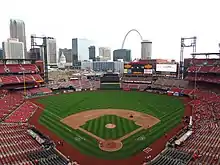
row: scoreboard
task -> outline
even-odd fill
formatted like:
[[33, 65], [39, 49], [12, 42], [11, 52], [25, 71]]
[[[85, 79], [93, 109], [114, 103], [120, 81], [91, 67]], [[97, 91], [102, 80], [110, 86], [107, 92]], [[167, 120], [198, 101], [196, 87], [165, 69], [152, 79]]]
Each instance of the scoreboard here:
[[124, 74], [152, 74], [153, 70], [152, 65], [150, 64], [137, 64], [134, 63], [130, 64], [124, 64]]

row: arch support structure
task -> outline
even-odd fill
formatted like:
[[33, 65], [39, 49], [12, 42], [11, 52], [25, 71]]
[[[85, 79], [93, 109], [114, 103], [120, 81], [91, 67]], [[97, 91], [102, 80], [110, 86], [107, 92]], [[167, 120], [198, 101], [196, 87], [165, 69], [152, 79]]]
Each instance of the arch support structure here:
[[142, 36], [139, 31], [135, 29], [132, 29], [128, 31], [125, 36], [122, 43], [122, 50], [124, 47], [124, 45], [127, 37], [130, 33], [134, 31], [134, 32], [139, 33], [137, 34], [141, 37], [140, 38], [142, 42], [143, 40]]

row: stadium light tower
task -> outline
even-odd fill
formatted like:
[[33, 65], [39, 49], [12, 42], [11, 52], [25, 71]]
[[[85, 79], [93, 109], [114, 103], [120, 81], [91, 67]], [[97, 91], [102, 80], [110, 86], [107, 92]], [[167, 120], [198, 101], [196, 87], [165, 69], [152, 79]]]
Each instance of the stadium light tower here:
[[[42, 36], [44, 37], [38, 37], [34, 35], [31, 35], [31, 48], [32, 48], [36, 47], [34, 46], [43, 47], [44, 51], [43, 52], [44, 68], [44, 80], [47, 84], [49, 79], [48, 74], [48, 66], [47, 51], [47, 39], [55, 39], [52, 37], [48, 37]], [[37, 44], [35, 41], [35, 39], [41, 39], [43, 40], [42, 44]]]
[[[187, 48], [192, 47], [193, 49], [193, 53], [197, 52], [196, 51], [196, 42], [197, 38], [195, 35], [194, 37], [182, 38], [181, 39], [181, 45], [180, 56], [180, 60], [178, 72], [178, 77], [179, 79], [183, 79], [184, 63], [184, 54], [183, 56], [184, 52], [184, 48]], [[191, 41], [191, 43], [187, 45], [186, 43], [185, 45], [185, 41]]]

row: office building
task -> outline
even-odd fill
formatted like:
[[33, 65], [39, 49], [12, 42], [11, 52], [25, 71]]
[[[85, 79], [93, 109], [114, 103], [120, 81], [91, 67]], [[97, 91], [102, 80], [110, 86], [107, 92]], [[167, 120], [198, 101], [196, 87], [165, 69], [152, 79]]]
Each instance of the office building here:
[[2, 43], [3, 53], [3, 58], [6, 59], [23, 59], [25, 58], [24, 49], [24, 44], [23, 42], [19, 42], [19, 40], [15, 38], [11, 39], [9, 39], [6, 41]]
[[121, 59], [125, 62], [130, 62], [131, 60], [131, 50], [125, 49], [116, 49], [118, 50], [114, 50], [113, 53], [113, 61], [119, 61], [117, 60]]
[[96, 49], [95, 51], [96, 47], [94, 46], [90, 46], [89, 49], [89, 59], [93, 61], [96, 61]]
[[59, 52], [59, 59], [61, 57], [62, 53], [63, 53], [66, 59], [66, 65], [68, 66], [72, 66], [73, 61], [72, 58], [72, 49], [66, 49], [68, 48], [61, 49], [60, 47]]
[[106, 47], [100, 47], [99, 50], [99, 56], [101, 61], [107, 61], [111, 60], [111, 49]]
[[89, 52], [88, 48], [92, 45], [93, 45], [93, 42], [87, 39], [73, 38], [72, 41], [72, 52], [73, 66], [75, 66], [79, 64], [80, 62], [84, 61], [88, 61], [89, 59]]
[[26, 56], [28, 56], [27, 52], [26, 43], [25, 25], [24, 21], [15, 19], [10, 19], [10, 38], [17, 38], [19, 42], [23, 42], [24, 48], [25, 58], [29, 58]]
[[91, 69], [97, 72], [105, 72], [110, 70], [114, 72], [116, 72], [123, 73], [124, 71], [124, 62], [117, 61], [111, 62], [113, 61], [85, 61], [81, 63], [81, 69], [85, 69], [89, 70]]
[[47, 39], [47, 59], [48, 65], [57, 65], [57, 56], [56, 43], [56, 39], [52, 38], [48, 38], [50, 39]]
[[3, 59], [3, 51], [0, 47], [0, 59]]
[[40, 48], [31, 48], [28, 53], [28, 58], [37, 60], [41, 60], [42, 59], [41, 55], [42, 57], [41, 50]]
[[81, 62], [81, 69], [89, 70], [93, 70], [93, 61], [85, 61]]
[[114, 72], [123, 73], [124, 73], [124, 62], [120, 61], [114, 61]]
[[141, 43], [141, 59], [144, 60], [148, 60], [152, 58], [152, 42], [147, 40], [143, 41]]

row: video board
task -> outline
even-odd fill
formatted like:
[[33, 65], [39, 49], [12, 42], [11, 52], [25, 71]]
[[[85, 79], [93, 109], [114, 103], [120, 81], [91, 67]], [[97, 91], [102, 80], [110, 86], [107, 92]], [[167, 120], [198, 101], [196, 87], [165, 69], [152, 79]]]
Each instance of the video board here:
[[124, 64], [124, 73], [127, 74], [152, 74], [152, 65], [150, 64], [137, 64], [134, 63], [130, 64]]
[[156, 67], [156, 71], [159, 72], [177, 72], [177, 64], [157, 64]]

